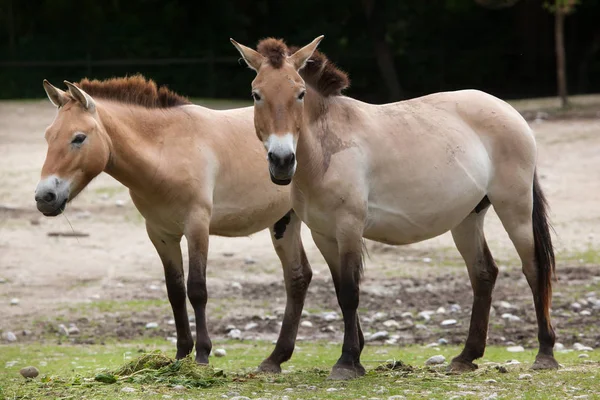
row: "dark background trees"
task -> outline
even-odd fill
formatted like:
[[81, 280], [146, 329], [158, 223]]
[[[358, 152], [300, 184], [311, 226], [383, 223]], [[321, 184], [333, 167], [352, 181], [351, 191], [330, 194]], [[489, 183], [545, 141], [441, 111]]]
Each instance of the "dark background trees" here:
[[[248, 98], [248, 83], [253, 74], [237, 62], [237, 54], [229, 42], [229, 36], [251, 46], [265, 36], [284, 37], [289, 44], [305, 44], [319, 34], [326, 34], [320, 48], [352, 77], [352, 86], [348, 93], [365, 100], [379, 102], [412, 97], [436, 91], [464, 88], [478, 88], [506, 98], [556, 95], [555, 15], [544, 7], [545, 0], [307, 0], [301, 1], [245, 0], [197, 1], [171, 0], [0, 0], [0, 98], [42, 97], [41, 82], [44, 77], [56, 82], [66, 79], [75, 81], [83, 77], [101, 78], [140, 72], [189, 96], [233, 98]], [[581, 0], [573, 13], [564, 19], [564, 42], [567, 54], [566, 78], [571, 93], [600, 92], [600, 0]]]

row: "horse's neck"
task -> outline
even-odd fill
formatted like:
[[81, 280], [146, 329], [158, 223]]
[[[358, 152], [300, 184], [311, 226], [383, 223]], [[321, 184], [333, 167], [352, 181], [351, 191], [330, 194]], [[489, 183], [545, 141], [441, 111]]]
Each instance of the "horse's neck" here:
[[294, 180], [301, 184], [304, 183], [311, 184], [320, 179], [327, 171], [332, 153], [332, 145], [335, 145], [339, 133], [330, 131], [331, 122], [331, 118], [337, 114], [334, 110], [340, 107], [335, 98], [326, 98], [310, 89], [305, 105], [305, 124], [298, 140], [296, 157], [298, 161], [298, 166], [296, 176]]
[[171, 112], [164, 112], [164, 110], [152, 110], [139, 107], [111, 103], [105, 104], [98, 108], [102, 123], [110, 139], [110, 160], [104, 171], [126, 186], [135, 193], [141, 195], [147, 190], [157, 189], [153, 180], [159, 166], [161, 148], [167, 127], [173, 127], [169, 119], [177, 117]]

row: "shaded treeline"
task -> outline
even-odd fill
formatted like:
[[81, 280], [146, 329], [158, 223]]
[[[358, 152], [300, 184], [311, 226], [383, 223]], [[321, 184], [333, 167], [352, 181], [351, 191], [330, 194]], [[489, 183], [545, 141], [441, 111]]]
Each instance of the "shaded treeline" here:
[[[268, 36], [284, 37], [289, 44], [305, 44], [319, 34], [326, 34], [321, 49], [342, 68], [349, 72], [352, 80], [351, 94], [362, 99], [378, 102], [412, 97], [436, 91], [463, 88], [478, 88], [506, 98], [555, 95], [557, 90], [554, 45], [554, 16], [543, 8], [543, 0], [522, 0], [512, 7], [498, 10], [486, 9], [472, 0], [308, 0], [301, 1], [245, 0], [197, 1], [165, 0], [0, 0], [0, 98], [42, 97], [41, 81], [45, 77], [58, 84], [65, 79], [76, 81], [83, 77], [100, 78], [140, 72], [188, 96], [232, 98], [249, 98], [249, 82], [254, 73], [237, 63], [237, 53], [229, 42], [229, 36], [252, 47], [261, 38]], [[565, 41], [567, 56], [567, 76], [570, 93], [600, 92], [600, 0], [582, 0], [575, 12], [565, 20]]]

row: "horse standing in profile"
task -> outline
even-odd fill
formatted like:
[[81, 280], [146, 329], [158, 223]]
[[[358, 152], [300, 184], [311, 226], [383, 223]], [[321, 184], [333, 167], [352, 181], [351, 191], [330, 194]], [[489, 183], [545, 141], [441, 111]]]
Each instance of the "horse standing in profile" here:
[[212, 346], [208, 332], [205, 311], [207, 300], [206, 273], [209, 235], [244, 236], [269, 228], [274, 247], [282, 263], [287, 295], [287, 302], [280, 335], [273, 352], [258, 369], [278, 373], [281, 363], [291, 358], [306, 293], [312, 274], [301, 243], [299, 219], [292, 210], [289, 189], [275, 186], [270, 181], [265, 158], [260, 143], [256, 141], [252, 121], [252, 107], [223, 111], [213, 110], [191, 104], [188, 100], [140, 76], [100, 81], [83, 80], [76, 85], [66, 82], [69, 91], [62, 91], [44, 80], [44, 87], [50, 100], [59, 109], [56, 118], [46, 131], [48, 152], [35, 194], [38, 209], [46, 216], [56, 216], [63, 212], [68, 202], [74, 199], [94, 177], [104, 171], [129, 188], [133, 202], [146, 221], [147, 233], [162, 261], [168, 295], [173, 311], [177, 334], [177, 359], [190, 354], [194, 346], [186, 308], [186, 286], [180, 242], [183, 235], [187, 238], [189, 253], [189, 269], [187, 281], [187, 295], [194, 309], [196, 321], [196, 362], [206, 365]]
[[267, 150], [271, 180], [280, 185], [292, 184], [293, 209], [311, 230], [315, 242], [329, 265], [344, 320], [345, 332], [341, 356], [329, 376], [333, 379], [350, 379], [366, 373], [359, 359], [364, 343], [357, 311], [359, 303], [359, 284], [363, 271], [363, 238], [396, 245], [419, 242], [451, 231], [455, 243], [466, 264], [474, 295], [469, 333], [464, 349], [449, 365], [450, 370], [460, 372], [478, 368], [472, 361], [484, 355], [492, 295], [498, 271], [484, 237], [483, 224], [488, 206], [493, 206], [519, 255], [523, 272], [532, 290], [538, 325], [539, 350], [532, 368], [549, 369], [559, 367], [553, 355], [555, 334], [550, 321], [551, 281], [555, 265], [545, 199], [536, 175], [537, 150], [533, 133], [521, 115], [508, 104], [488, 94], [473, 90], [439, 93], [393, 104], [370, 105], [342, 95], [349, 82], [348, 77], [316, 50], [320, 37], [294, 53], [280, 40], [270, 38], [260, 42], [256, 51], [231, 40], [246, 62], [258, 74], [252, 83], [256, 134]]

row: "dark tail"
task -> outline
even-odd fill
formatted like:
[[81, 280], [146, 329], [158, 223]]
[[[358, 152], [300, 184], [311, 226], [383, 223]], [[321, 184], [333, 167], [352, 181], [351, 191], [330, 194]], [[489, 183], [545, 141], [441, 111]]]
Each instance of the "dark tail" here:
[[535, 259], [538, 271], [538, 293], [540, 297], [544, 314], [549, 313], [549, 308], [551, 304], [552, 290], [552, 279], [555, 272], [555, 258], [550, 231], [551, 227], [548, 216], [548, 207], [547, 202], [538, 181], [537, 173], [535, 173], [533, 183], [533, 211], [532, 216], [535, 247]]

